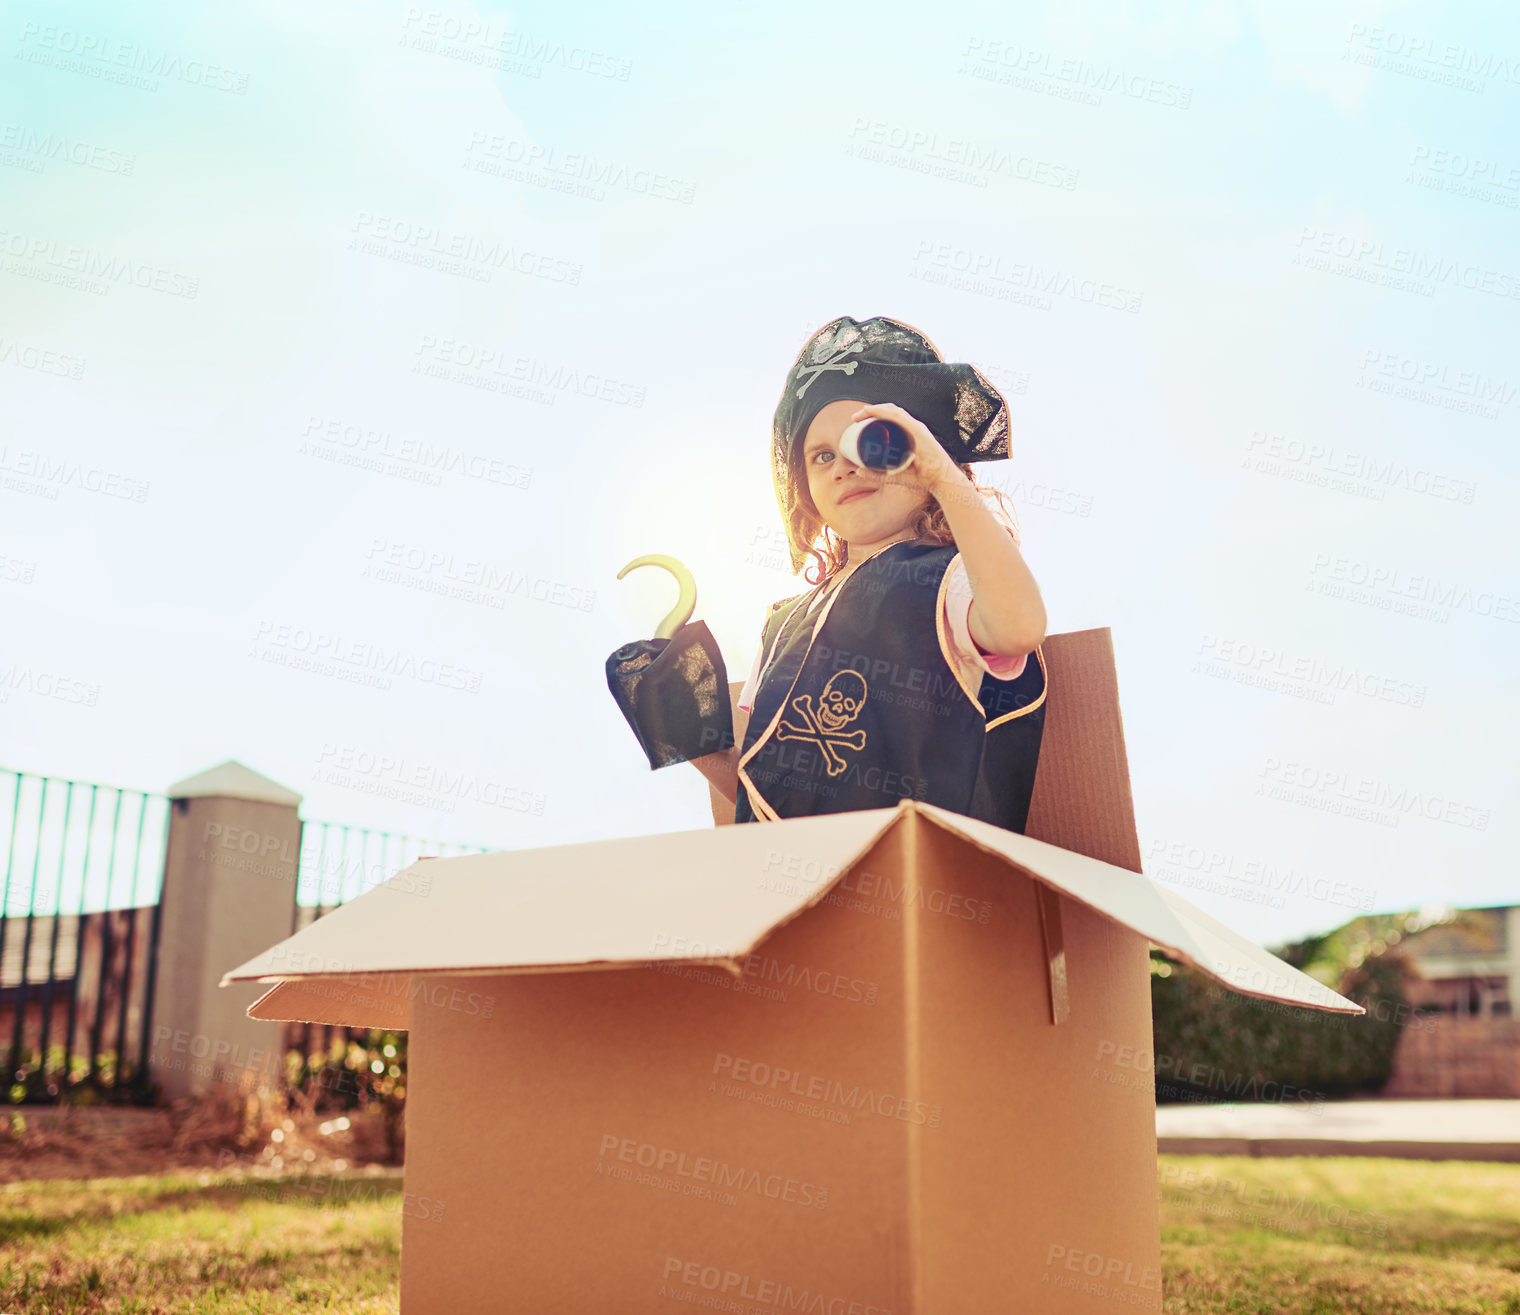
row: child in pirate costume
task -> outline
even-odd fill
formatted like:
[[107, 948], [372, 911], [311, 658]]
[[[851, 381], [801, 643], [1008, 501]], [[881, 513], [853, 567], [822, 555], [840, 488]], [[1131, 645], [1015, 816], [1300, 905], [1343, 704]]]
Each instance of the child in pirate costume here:
[[[1044, 607], [1010, 525], [998, 518], [967, 466], [1008, 455], [1008, 417], [1003, 398], [972, 365], [947, 363], [924, 335], [897, 320], [841, 318], [814, 333], [793, 364], [773, 421], [772, 471], [795, 572], [812, 555], [811, 590], [771, 606], [739, 708], [749, 713], [742, 744], [735, 744], [724, 663], [704, 622], [686, 624], [671, 639], [623, 647], [608, 658], [608, 683], [655, 768], [691, 760], [734, 806], [736, 823], [887, 807], [909, 796], [1019, 832], [1026, 826], [1045, 708]], [[890, 476], [852, 462], [838, 450], [839, 437], [851, 423], [872, 416], [897, 423], [911, 435], [913, 462]]]

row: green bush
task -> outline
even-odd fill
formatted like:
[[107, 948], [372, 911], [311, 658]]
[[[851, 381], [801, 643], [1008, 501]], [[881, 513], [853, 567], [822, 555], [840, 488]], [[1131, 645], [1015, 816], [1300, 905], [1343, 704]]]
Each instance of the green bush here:
[[1365, 1015], [1351, 1016], [1281, 1004], [1232, 992], [1196, 970], [1153, 952], [1153, 960], [1167, 964], [1169, 972], [1152, 976], [1153, 1029], [1158, 1103], [1205, 1100], [1268, 1101], [1297, 1105], [1381, 1088], [1390, 1076], [1394, 1049], [1403, 1026], [1421, 1026], [1421, 1017], [1408, 1007], [1405, 986], [1409, 969], [1402, 956], [1383, 957], [1350, 971], [1336, 989], [1368, 1010]]
[[1410, 984], [1420, 976], [1409, 957], [1397, 949], [1402, 940], [1436, 922], [1462, 921], [1463, 913], [1446, 911], [1430, 915], [1410, 913], [1358, 917], [1336, 930], [1273, 950], [1280, 959], [1333, 988], [1368, 1012], [1353, 1016], [1279, 1003], [1237, 993], [1158, 950], [1151, 951], [1153, 1031], [1158, 1104], [1186, 1101], [1264, 1101], [1298, 1104], [1380, 1090], [1388, 1081], [1398, 1040], [1404, 1030], [1432, 1025], [1425, 1014], [1410, 1006]]
[[299, 1104], [313, 1113], [344, 1112], [379, 1106], [383, 1111], [389, 1153], [394, 1162], [401, 1159], [401, 1134], [405, 1108], [407, 1033], [373, 1029], [347, 1039], [340, 1033], [334, 1036], [327, 1051], [305, 1054], [294, 1048], [285, 1054], [285, 1074], [292, 1105]]
[[[119, 1084], [116, 1079], [118, 1055], [110, 1048], [96, 1056], [96, 1073], [92, 1079], [88, 1055], [76, 1053], [69, 1056], [69, 1071], [64, 1074], [65, 1056], [62, 1043], [50, 1044], [45, 1062], [35, 1045], [21, 1050], [8, 1088], [0, 1081], [0, 1104], [22, 1105], [29, 1104], [86, 1106], [100, 1104], [148, 1106], [157, 1103], [161, 1095], [161, 1083], [138, 1070], [131, 1058], [125, 1062]], [[0, 1079], [10, 1070], [10, 1048], [0, 1048]]]

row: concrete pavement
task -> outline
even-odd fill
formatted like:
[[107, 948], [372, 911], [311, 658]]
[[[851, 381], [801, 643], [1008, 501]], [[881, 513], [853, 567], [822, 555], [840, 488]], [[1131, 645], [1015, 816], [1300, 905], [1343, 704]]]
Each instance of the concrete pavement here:
[[1313, 1104], [1184, 1104], [1157, 1106], [1158, 1151], [1162, 1153], [1268, 1156], [1285, 1155], [1351, 1155], [1520, 1162], [1520, 1099], [1428, 1100], [1357, 1099]]

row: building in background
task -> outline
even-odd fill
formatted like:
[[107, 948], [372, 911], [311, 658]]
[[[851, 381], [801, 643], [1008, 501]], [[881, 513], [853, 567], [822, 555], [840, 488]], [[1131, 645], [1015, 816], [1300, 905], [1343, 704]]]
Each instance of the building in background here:
[[1406, 938], [1401, 947], [1426, 979], [1416, 987], [1418, 993], [1412, 1003], [1419, 1007], [1436, 1007], [1441, 1013], [1480, 1017], [1511, 1017], [1520, 995], [1520, 904], [1464, 910], [1468, 917], [1457, 923], [1435, 925]]
[[1403, 1029], [1394, 1057], [1393, 1073], [1382, 1094], [1388, 1097], [1520, 1098], [1520, 1019], [1514, 1012], [1520, 997], [1520, 904], [1457, 911], [1465, 916], [1412, 933], [1398, 946], [1424, 979], [1411, 985], [1411, 1001], [1421, 1012]]

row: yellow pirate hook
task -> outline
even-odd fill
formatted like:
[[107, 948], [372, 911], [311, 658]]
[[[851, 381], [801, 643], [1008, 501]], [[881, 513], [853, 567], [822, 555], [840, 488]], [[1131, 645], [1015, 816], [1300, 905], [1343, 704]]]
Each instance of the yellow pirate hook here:
[[663, 567], [675, 577], [679, 586], [679, 596], [675, 605], [660, 622], [653, 637], [657, 639], [672, 639], [690, 618], [694, 611], [696, 599], [696, 588], [694, 578], [688, 569], [678, 560], [671, 556], [662, 554], [648, 554], [632, 560], [618, 572], [617, 578], [621, 579], [631, 570], [639, 566], [652, 565]]

